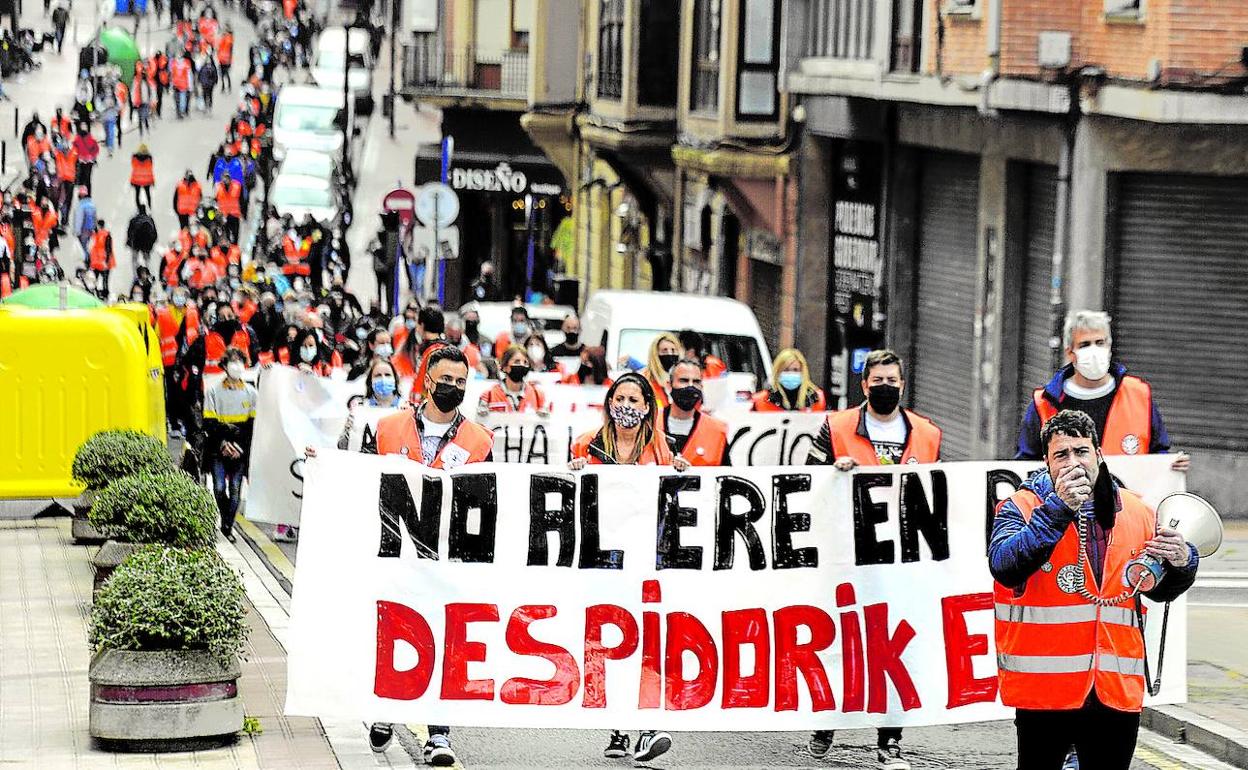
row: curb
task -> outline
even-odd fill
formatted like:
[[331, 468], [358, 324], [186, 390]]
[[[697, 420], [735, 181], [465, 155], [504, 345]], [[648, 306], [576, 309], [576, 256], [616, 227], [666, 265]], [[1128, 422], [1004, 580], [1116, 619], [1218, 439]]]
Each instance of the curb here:
[[1181, 743], [1185, 743], [1230, 765], [1248, 770], [1248, 732], [1200, 715], [1182, 706], [1161, 706], [1145, 708], [1142, 713], [1141, 726]]

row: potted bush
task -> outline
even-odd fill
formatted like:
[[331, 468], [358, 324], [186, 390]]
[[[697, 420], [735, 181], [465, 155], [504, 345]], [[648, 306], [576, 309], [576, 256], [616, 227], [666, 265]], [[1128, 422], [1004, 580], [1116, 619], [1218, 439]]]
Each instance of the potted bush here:
[[145, 544], [118, 567], [99, 592], [91, 614], [90, 641], [94, 653], [89, 669], [90, 690], [89, 733], [106, 749], [133, 751], [185, 751], [233, 742], [243, 725], [243, 707], [238, 695], [239, 661], [247, 636], [243, 587], [239, 576], [211, 549], [185, 549]]
[[99, 493], [89, 514], [89, 523], [109, 538], [93, 559], [95, 570], [95, 586], [97, 590], [118, 565], [143, 543], [158, 543], [184, 548], [211, 547], [215, 541], [216, 503], [211, 493], [187, 474], [178, 469], [154, 473], [144, 471], [115, 479]]
[[71, 467], [72, 477], [87, 488], [73, 508], [72, 533], [75, 541], [82, 543], [99, 543], [105, 540], [105, 535], [92, 527], [86, 516], [99, 492], [116, 479], [142, 471], [155, 471], [171, 470], [175, 467], [164, 445], [154, 437], [134, 430], [106, 430], [94, 434], [78, 449]]

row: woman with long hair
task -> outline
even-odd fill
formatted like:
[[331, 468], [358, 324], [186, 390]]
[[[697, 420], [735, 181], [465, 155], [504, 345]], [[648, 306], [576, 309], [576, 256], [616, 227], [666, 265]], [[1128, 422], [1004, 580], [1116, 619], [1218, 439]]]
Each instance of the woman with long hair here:
[[545, 394], [534, 384], [525, 382], [526, 377], [532, 369], [530, 356], [527, 350], [519, 345], [512, 345], [502, 355], [499, 360], [499, 367], [502, 378], [501, 382], [493, 386], [481, 396], [477, 411], [482, 415], [491, 412], [531, 412], [546, 413], [548, 409]]
[[290, 351], [299, 357], [292, 362], [302, 371], [323, 377], [328, 377], [335, 368], [340, 368], [340, 364], [333, 363], [334, 356], [326, 348], [321, 341], [320, 337], [315, 329], [305, 329], [300, 334]]
[[781, 351], [775, 358], [773, 364], [773, 376], [769, 388], [758, 392], [752, 397], [752, 410], [758, 412], [819, 412], [828, 411], [824, 392], [812, 382], [807, 361], [801, 352], [792, 347]]
[[684, 355], [684, 350], [675, 334], [665, 331], [656, 336], [650, 347], [646, 367], [640, 372], [648, 381], [655, 395], [659, 409], [668, 406], [667, 393], [671, 369]]
[[[679, 471], [687, 470], [689, 463], [685, 458], [672, 452], [656, 418], [659, 412], [654, 391], [645, 377], [634, 371], [620, 376], [608, 389], [604, 402], [602, 427], [582, 434], [573, 444], [569, 469], [579, 470], [590, 464], [645, 465], [670, 465]], [[671, 745], [671, 736], [666, 732], [644, 729], [639, 735], [632, 757], [637, 761], [648, 761], [668, 751]], [[619, 731], [612, 731], [604, 758], [623, 758], [629, 753], [630, 735]]]
[[[393, 366], [387, 359], [374, 356], [365, 374], [365, 393], [363, 397], [353, 397], [352, 407], [358, 404], [371, 407], [384, 408], [398, 408], [403, 404], [398, 389], [399, 380]], [[345, 451], [348, 447], [355, 416], [355, 408], [349, 408], [348, 416], [337, 442], [338, 449]], [[313, 451], [309, 456], [315, 456]]]

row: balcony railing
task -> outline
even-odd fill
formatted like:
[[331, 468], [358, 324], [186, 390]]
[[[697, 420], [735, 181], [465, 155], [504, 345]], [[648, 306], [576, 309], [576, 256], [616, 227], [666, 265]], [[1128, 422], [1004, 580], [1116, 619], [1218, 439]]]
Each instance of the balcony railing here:
[[417, 37], [403, 46], [402, 79], [404, 91], [417, 95], [496, 95], [500, 97], [521, 98], [527, 94], [528, 72], [528, 50], [506, 50], [489, 53], [476, 50], [472, 45], [449, 48], [437, 37]]
[[873, 58], [873, 41], [875, 30], [876, 0], [807, 0], [805, 26], [806, 32], [805, 55], [811, 57], [853, 60], [868, 60]]

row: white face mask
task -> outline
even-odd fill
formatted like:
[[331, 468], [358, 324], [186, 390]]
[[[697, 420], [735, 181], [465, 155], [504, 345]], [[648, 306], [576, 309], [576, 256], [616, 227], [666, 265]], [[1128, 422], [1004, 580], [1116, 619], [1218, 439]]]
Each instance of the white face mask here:
[[1088, 380], [1099, 380], [1108, 374], [1110, 361], [1110, 348], [1093, 345], [1075, 350], [1075, 370]]
[[537, 346], [535, 346], [528, 349], [530, 360], [535, 363], [540, 363], [544, 361], [544, 349]]
[[235, 380], [242, 379], [244, 372], [244, 366], [241, 362], [234, 361], [227, 363], [226, 370], [228, 378]]
[[303, 361], [309, 363], [315, 359], [317, 354], [317, 349], [314, 347], [310, 347], [302, 346], [300, 349], [300, 354]]

